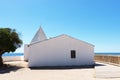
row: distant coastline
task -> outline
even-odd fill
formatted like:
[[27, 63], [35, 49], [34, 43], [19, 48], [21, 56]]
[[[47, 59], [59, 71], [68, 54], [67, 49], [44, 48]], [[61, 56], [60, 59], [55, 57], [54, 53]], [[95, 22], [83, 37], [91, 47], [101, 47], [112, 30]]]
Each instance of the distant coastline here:
[[116, 56], [120, 56], [120, 52], [98, 52], [100, 53], [95, 53], [95, 55], [103, 55]]
[[[120, 56], [120, 52], [95, 52], [95, 55], [105, 55], [116, 56]], [[24, 56], [24, 53], [7, 53], [3, 54], [3, 57], [8, 56]]]

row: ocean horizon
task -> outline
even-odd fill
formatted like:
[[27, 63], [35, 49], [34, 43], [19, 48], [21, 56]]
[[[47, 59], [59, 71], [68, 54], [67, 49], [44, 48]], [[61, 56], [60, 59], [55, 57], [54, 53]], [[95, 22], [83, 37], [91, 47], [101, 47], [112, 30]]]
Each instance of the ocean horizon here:
[[103, 55], [116, 56], [120, 56], [120, 52], [96, 52], [95, 55]]
[[24, 56], [24, 53], [6, 53], [2, 55], [3, 57], [10, 56]]
[[[107, 55], [116, 56], [120, 56], [120, 52], [95, 52], [95, 55]], [[8, 56], [24, 56], [24, 53], [6, 53], [2, 55], [3, 57]]]

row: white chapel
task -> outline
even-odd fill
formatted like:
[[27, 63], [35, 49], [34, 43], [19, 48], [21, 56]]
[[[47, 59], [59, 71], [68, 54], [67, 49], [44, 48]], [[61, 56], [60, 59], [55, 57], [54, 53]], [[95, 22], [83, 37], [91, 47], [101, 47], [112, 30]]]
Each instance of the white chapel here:
[[29, 61], [28, 62], [28, 66], [31, 67], [36, 67], [53, 66], [86, 66], [91, 65], [91, 66], [95, 64], [94, 59], [94, 45], [91, 44], [81, 40], [77, 39], [65, 34], [57, 36], [53, 38], [47, 39], [47, 38], [42, 28], [40, 26], [40, 28], [35, 35], [31, 41], [30, 44], [25, 44], [24, 49], [24, 56], [25, 60]]

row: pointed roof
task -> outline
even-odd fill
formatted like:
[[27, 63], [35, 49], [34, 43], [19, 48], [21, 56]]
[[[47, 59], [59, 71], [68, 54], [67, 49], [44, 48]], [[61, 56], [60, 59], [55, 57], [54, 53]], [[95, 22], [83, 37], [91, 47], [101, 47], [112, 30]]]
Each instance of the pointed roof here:
[[46, 40], [47, 38], [41, 26], [33, 38], [31, 42], [31, 44], [35, 42]]

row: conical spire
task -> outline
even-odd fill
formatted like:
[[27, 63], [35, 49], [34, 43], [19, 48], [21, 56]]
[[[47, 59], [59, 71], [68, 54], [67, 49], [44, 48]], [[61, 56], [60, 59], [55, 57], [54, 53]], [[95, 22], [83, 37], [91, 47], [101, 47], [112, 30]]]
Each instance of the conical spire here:
[[46, 40], [47, 38], [41, 26], [35, 35], [31, 42], [32, 43], [40, 41]]

